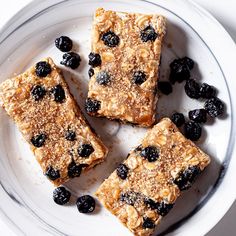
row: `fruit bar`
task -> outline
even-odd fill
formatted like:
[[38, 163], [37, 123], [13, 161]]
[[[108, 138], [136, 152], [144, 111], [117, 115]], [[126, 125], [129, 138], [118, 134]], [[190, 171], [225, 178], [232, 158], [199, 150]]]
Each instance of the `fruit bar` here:
[[166, 31], [166, 21], [164, 17], [159, 15], [153, 15], [135, 14], [109, 11], [99, 8], [96, 12], [94, 18], [92, 42], [92, 51], [89, 55], [89, 63], [91, 67], [89, 70], [90, 79], [88, 97], [85, 108], [89, 115], [105, 117], [135, 124], [146, 127], [150, 126], [154, 123], [157, 99], [157, 82], [159, 78], [159, 71], [162, 41]]
[[6, 110], [8, 114], [15, 122], [26, 140], [30, 145], [32, 150], [44, 173], [55, 185], [59, 185], [71, 178], [79, 176], [83, 170], [89, 169], [104, 160], [107, 152], [106, 148], [97, 136], [91, 129], [81, 113], [79, 108], [69, 91], [68, 87], [60, 71], [49, 57], [39, 62], [24, 73], [14, 78], [7, 80], [0, 85], [0, 105]]
[[113, 214], [118, 217], [120, 221], [134, 233], [134, 235], [145, 236], [151, 235], [163, 216], [165, 216], [172, 208], [181, 191], [188, 189], [192, 184], [196, 178], [210, 162], [209, 156], [204, 153], [191, 141], [187, 139], [180, 133], [175, 125], [168, 118], [164, 118], [150, 130], [149, 130], [139, 146], [130, 152], [126, 160], [121, 164], [117, 168], [108, 179], [104, 181], [97, 191], [96, 195], [105, 207]]

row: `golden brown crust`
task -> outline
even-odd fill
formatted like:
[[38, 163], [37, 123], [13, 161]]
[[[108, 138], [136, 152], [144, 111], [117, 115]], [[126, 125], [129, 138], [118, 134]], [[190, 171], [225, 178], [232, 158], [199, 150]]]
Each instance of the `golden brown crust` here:
[[[99, 8], [96, 12], [94, 18], [92, 44], [92, 51], [99, 54], [102, 60], [102, 64], [94, 69], [95, 73], [89, 84], [89, 90], [88, 97], [97, 100], [101, 102], [101, 109], [95, 114], [90, 115], [103, 116], [113, 119], [119, 119], [125, 122], [128, 122], [142, 126], [151, 126], [155, 121], [155, 115], [157, 99], [155, 91], [158, 79], [161, 50], [162, 43], [166, 28], [165, 27], [166, 22], [164, 17], [159, 15], [151, 15], [124, 13], [109, 11]], [[119, 36], [120, 41], [117, 47], [107, 47], [101, 39], [101, 35], [110, 30]], [[148, 24], [154, 28], [158, 35], [155, 41], [143, 42], [140, 38], [140, 31], [144, 29]], [[107, 71], [111, 76], [111, 82], [108, 86], [99, 85], [96, 81], [96, 76], [101, 71]], [[147, 78], [145, 82], [140, 85], [134, 84], [132, 78], [135, 71], [141, 71], [145, 72]]]
[[[151, 235], [154, 229], [144, 229], [142, 226], [143, 222], [143, 218], [147, 217], [157, 224], [158, 224], [162, 217], [157, 211], [151, 209], [144, 204], [144, 199], [149, 198], [156, 202], [164, 202], [168, 204], [174, 204], [180, 193], [178, 186], [173, 181], [181, 171], [188, 169], [190, 167], [197, 167], [202, 171], [210, 162], [210, 157], [201, 151], [194, 143], [187, 139], [180, 133], [175, 125], [167, 118], [161, 120], [158, 124], [148, 131], [141, 143], [141, 146], [130, 152], [128, 157], [123, 163], [129, 168], [128, 177], [124, 180], [119, 178], [116, 171], [113, 172], [108, 179], [104, 181], [97, 191], [96, 194], [102, 204], [136, 235], [144, 236]], [[159, 157], [155, 162], [150, 162], [142, 157], [140, 154], [140, 148], [144, 148], [148, 146], [156, 146], [159, 150]], [[135, 204], [130, 205], [120, 200], [121, 194], [129, 192], [135, 193]]]
[[[79, 108], [71, 94], [65, 81], [59, 70], [50, 58], [43, 60], [50, 64], [52, 71], [48, 76], [41, 78], [36, 75], [34, 66], [22, 74], [14, 78], [4, 81], [0, 86], [0, 104], [7, 112], [10, 117], [14, 120], [25, 139], [30, 145], [32, 150], [44, 173], [45, 173], [50, 166], [60, 171], [60, 177], [52, 182], [56, 185], [60, 185], [69, 179], [68, 174], [68, 165], [74, 160], [76, 164], [85, 164], [89, 165], [84, 170], [90, 169], [95, 165], [103, 161], [107, 153], [107, 149], [97, 136], [91, 129], [85, 120]], [[65, 91], [65, 100], [61, 103], [55, 102], [52, 97], [50, 90], [59, 83]], [[83, 143], [88, 143], [93, 146], [94, 152], [87, 158], [78, 157], [77, 148]], [[30, 93], [34, 85], [42, 85], [47, 91], [43, 99], [39, 101], [35, 101]], [[31, 138], [42, 133], [46, 134], [47, 138], [44, 145], [38, 148], [32, 145]], [[65, 132], [69, 129], [76, 132], [76, 141], [69, 141], [65, 139]]]

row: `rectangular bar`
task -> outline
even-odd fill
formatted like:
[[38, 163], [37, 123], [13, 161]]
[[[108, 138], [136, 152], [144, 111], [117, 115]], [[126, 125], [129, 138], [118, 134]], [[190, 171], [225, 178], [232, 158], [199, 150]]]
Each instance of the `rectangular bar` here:
[[162, 217], [166, 215], [173, 206], [181, 191], [189, 188], [197, 176], [210, 162], [210, 157], [204, 153], [191, 141], [187, 139], [180, 133], [175, 125], [168, 118], [164, 118], [148, 132], [138, 147], [130, 152], [126, 160], [121, 164], [117, 168], [102, 184], [97, 191], [96, 194], [102, 204], [136, 235], [143, 236], [151, 235]]
[[51, 58], [47, 58], [29, 69], [24, 73], [14, 78], [4, 81], [0, 86], [0, 104], [7, 112], [10, 117], [14, 120], [25, 139], [29, 143], [32, 150], [44, 173], [55, 185], [59, 185], [71, 178], [79, 176], [82, 170], [87, 170], [99, 163], [103, 161], [107, 153], [107, 149], [97, 136], [91, 129], [89, 125], [83, 116], [78, 106], [69, 91], [69, 89], [60, 71], [53, 62]]
[[89, 63], [94, 69], [94, 75], [92, 75], [89, 85], [88, 100], [86, 107], [88, 114], [96, 116], [106, 117], [110, 119], [118, 119], [122, 121], [146, 127], [150, 126], [154, 123], [157, 101], [157, 82], [159, 78], [159, 69], [162, 43], [166, 30], [166, 21], [164, 17], [159, 15], [152, 15], [106, 11], [100, 7], [96, 12], [94, 17], [92, 43], [92, 52], [89, 56]]

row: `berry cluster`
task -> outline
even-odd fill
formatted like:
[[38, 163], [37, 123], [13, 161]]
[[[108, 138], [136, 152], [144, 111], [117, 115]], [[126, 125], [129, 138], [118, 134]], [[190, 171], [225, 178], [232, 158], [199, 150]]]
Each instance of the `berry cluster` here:
[[224, 103], [218, 98], [216, 96], [217, 91], [214, 87], [206, 83], [200, 83], [195, 80], [190, 78], [191, 75], [190, 72], [194, 67], [194, 61], [187, 57], [176, 59], [170, 63], [170, 73], [169, 82], [159, 82], [158, 88], [162, 93], [167, 95], [172, 92], [172, 84], [177, 82], [181, 83], [185, 80], [186, 82], [184, 88], [187, 95], [188, 96], [193, 99], [206, 99], [204, 106], [204, 108], [191, 110], [188, 114], [189, 121], [185, 121], [185, 116], [181, 113], [175, 113], [171, 116], [171, 120], [175, 123], [177, 127], [184, 125], [185, 136], [189, 139], [193, 141], [197, 141], [201, 137], [202, 129], [200, 123], [207, 123], [207, 117], [209, 116], [213, 118], [220, 116], [224, 113]]
[[75, 69], [79, 67], [81, 60], [80, 55], [76, 53], [71, 51], [72, 47], [73, 47], [73, 43], [71, 39], [69, 37], [65, 36], [61, 36], [58, 39], [57, 37], [55, 41], [55, 45], [60, 51], [65, 52], [63, 55], [63, 59], [60, 63], [65, 66], [68, 67], [72, 68], [70, 69]]
[[[94, 211], [95, 209], [95, 205], [96, 205], [95, 201], [93, 197], [89, 195], [83, 195], [77, 199], [76, 204], [79, 212], [82, 213], [90, 213]], [[64, 205], [70, 201], [71, 194], [69, 190], [62, 186], [58, 187], [53, 191], [53, 199], [56, 204], [60, 205]]]

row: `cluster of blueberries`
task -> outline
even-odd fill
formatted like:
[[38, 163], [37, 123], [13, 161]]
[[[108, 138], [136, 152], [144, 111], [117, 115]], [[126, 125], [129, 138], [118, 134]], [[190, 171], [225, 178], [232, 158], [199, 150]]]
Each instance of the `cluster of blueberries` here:
[[194, 61], [188, 57], [184, 57], [173, 60], [170, 65], [170, 71], [169, 82], [165, 81], [159, 82], [158, 88], [163, 94], [167, 95], [172, 92], [172, 84], [175, 84], [177, 82], [182, 83], [180, 82], [186, 81], [184, 86], [185, 92], [190, 98], [195, 99], [206, 99], [203, 109], [196, 109], [189, 111], [188, 116], [191, 121], [185, 122], [185, 116], [181, 113], [175, 113], [171, 116], [171, 120], [175, 123], [177, 127], [184, 125], [184, 130], [185, 136], [189, 139], [193, 141], [197, 141], [201, 137], [202, 129], [200, 123], [206, 123], [207, 119], [207, 116], [214, 118], [219, 116], [223, 114], [225, 109], [224, 104], [220, 99], [216, 97], [217, 90], [212, 86], [206, 83], [201, 84], [195, 80], [190, 78], [190, 72], [194, 66]]

